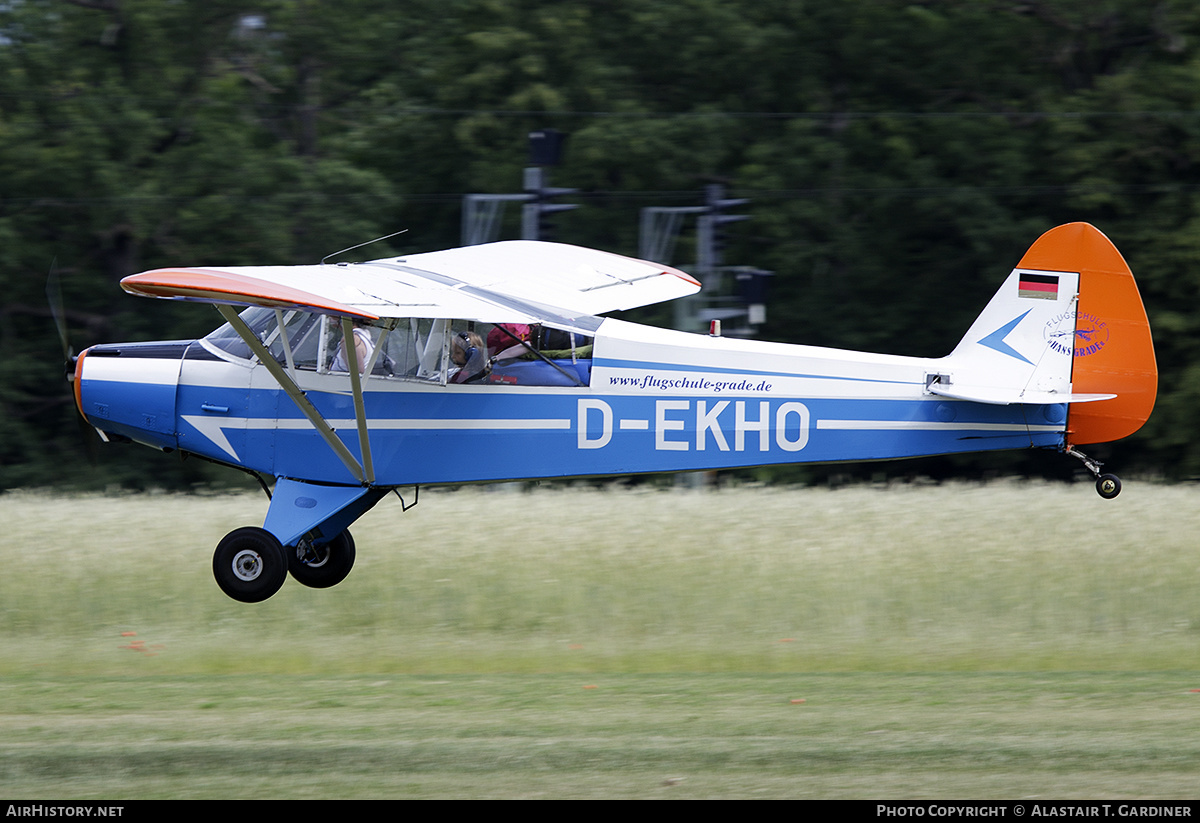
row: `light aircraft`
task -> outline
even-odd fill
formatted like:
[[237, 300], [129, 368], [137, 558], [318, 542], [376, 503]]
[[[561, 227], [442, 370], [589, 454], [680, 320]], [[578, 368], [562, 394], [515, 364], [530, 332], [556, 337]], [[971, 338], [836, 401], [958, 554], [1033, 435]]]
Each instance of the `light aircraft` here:
[[1116, 497], [1121, 483], [1076, 446], [1119, 439], [1140, 429], [1155, 403], [1157, 372], [1149, 324], [1130, 269], [1110, 240], [1089, 224], [1075, 223], [1049, 230], [1030, 248], [956, 348], [942, 359], [904, 357], [686, 333], [643, 326], [597, 315], [693, 294], [701, 284], [681, 270], [600, 251], [537, 241], [510, 241], [348, 264], [160, 269], [125, 277], [121, 286], [131, 294], [214, 304], [228, 322], [201, 340], [95, 345], [76, 358], [73, 387], [80, 412], [105, 440], [125, 440], [213, 460], [254, 474], [271, 498], [264, 525], [230, 532], [216, 547], [212, 570], [221, 589], [236, 601], [259, 602], [273, 595], [290, 575], [317, 589], [338, 584], [349, 574], [356, 550], [348, 526], [393, 490], [436, 484], [705, 470], [787, 463], [875, 460], [1014, 448], [1056, 449], [1078, 458], [1095, 475], [1101, 496]]

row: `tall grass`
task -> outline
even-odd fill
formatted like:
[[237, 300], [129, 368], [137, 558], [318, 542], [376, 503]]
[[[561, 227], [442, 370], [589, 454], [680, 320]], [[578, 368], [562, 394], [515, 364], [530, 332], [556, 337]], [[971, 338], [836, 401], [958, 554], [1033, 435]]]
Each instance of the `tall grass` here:
[[1086, 486], [1003, 482], [980, 485], [862, 487], [842, 489], [737, 488], [714, 491], [538, 488], [530, 492], [504, 487], [428, 493], [406, 514], [396, 501], [385, 501], [353, 527], [359, 561], [348, 579], [334, 590], [308, 590], [291, 580], [274, 599], [251, 607], [228, 600], [211, 579], [211, 550], [226, 531], [262, 521], [267, 502], [261, 495], [76, 497], [23, 493], [0, 495], [0, 518], [8, 537], [0, 550], [0, 671], [45, 669], [116, 674], [130, 665], [200, 672], [374, 671], [401, 672], [562, 671], [1140, 670], [1195, 669], [1200, 651], [1200, 556], [1191, 537], [1200, 526], [1200, 488], [1129, 482], [1117, 501], [1102, 501]]

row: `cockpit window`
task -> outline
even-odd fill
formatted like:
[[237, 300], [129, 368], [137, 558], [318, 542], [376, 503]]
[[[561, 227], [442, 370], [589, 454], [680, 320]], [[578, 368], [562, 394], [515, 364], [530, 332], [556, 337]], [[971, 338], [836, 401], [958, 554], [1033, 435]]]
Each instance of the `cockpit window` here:
[[[303, 369], [315, 370], [319, 355], [319, 331], [321, 316], [313, 313], [295, 310], [284, 312], [284, 327], [294, 366]], [[270, 352], [278, 361], [286, 363], [286, 353], [284, 349], [282, 335], [276, 333], [268, 346]]]
[[407, 318], [399, 320], [397, 326], [382, 336], [380, 357], [390, 376], [403, 379], [416, 379], [439, 382], [442, 378], [443, 364], [447, 353], [445, 335], [448, 325], [446, 320]]
[[[378, 325], [354, 324], [352, 329], [359, 366], [367, 377], [442, 383], [466, 383], [499, 385], [586, 386], [590, 383], [592, 339], [577, 323], [575, 332], [538, 325], [498, 324], [423, 318], [402, 318], [377, 321]], [[242, 320], [278, 363], [286, 367], [323, 373], [345, 373], [348, 369], [341, 319], [300, 310], [251, 307], [239, 313]], [[228, 357], [252, 362], [255, 355], [228, 322], [202, 340], [208, 349]]]
[[577, 332], [542, 325], [498, 324], [487, 328], [486, 339], [491, 361], [491, 369], [483, 382], [490, 384], [583, 387], [589, 386], [593, 351], [593, 336]]

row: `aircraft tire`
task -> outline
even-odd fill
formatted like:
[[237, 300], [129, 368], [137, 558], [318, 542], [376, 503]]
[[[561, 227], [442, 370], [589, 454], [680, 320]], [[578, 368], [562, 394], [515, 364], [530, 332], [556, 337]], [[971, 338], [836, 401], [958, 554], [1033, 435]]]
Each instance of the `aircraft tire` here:
[[354, 541], [349, 531], [344, 531], [327, 543], [313, 548], [319, 557], [316, 563], [307, 563], [301, 559], [299, 550], [295, 547], [286, 548], [289, 571], [296, 581], [311, 588], [329, 588], [343, 581], [349, 574], [354, 564], [356, 554]]
[[1121, 492], [1121, 481], [1116, 475], [1108, 474], [1104, 474], [1099, 476], [1096, 482], [1096, 489], [1098, 494], [1105, 499], [1113, 499]]
[[233, 531], [226, 535], [216, 547], [213, 560], [213, 573], [218, 585], [226, 595], [239, 602], [254, 603], [263, 601], [274, 595], [287, 579], [287, 562], [282, 546], [276, 537], [262, 528], [254, 527], [244, 527]]

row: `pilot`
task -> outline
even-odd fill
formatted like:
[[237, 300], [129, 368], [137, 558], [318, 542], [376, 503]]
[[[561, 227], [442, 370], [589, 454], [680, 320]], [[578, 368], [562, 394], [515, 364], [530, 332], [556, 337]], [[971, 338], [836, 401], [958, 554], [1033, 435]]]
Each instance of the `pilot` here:
[[518, 357], [531, 351], [531, 339], [533, 335], [533, 327], [527, 324], [507, 323], [495, 324], [487, 336], [488, 352], [496, 362]]
[[[354, 321], [353, 328], [353, 335], [356, 355], [360, 373], [364, 373], [368, 362], [374, 350], [374, 345], [369, 332], [359, 321]], [[346, 355], [345, 340], [343, 339], [338, 348], [330, 367], [332, 372], [349, 372], [349, 366]]]
[[491, 366], [483, 340], [478, 333], [471, 331], [463, 331], [454, 335], [451, 340], [450, 355], [453, 365], [449, 371], [450, 382], [457, 383], [472, 382], [483, 378], [490, 372]]

